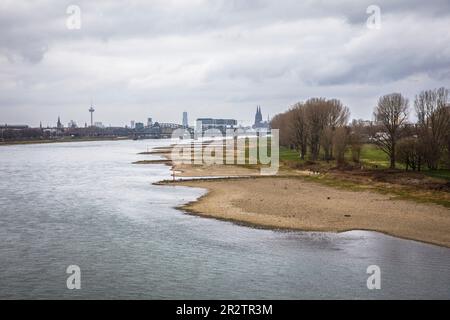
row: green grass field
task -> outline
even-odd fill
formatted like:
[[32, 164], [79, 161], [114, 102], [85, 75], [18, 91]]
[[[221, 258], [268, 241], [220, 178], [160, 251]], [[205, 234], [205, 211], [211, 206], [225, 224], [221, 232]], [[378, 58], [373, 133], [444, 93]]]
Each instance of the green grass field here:
[[[371, 144], [364, 144], [361, 150], [360, 159], [360, 163], [365, 167], [369, 169], [385, 169], [389, 168], [390, 162], [388, 156], [375, 145]], [[281, 146], [280, 149], [280, 161], [284, 162], [297, 163], [301, 164], [305, 162], [300, 159], [299, 152]], [[438, 178], [444, 179], [450, 181], [450, 170], [441, 169], [432, 171], [425, 168], [422, 173], [428, 176]], [[352, 162], [351, 155], [351, 151], [347, 151], [345, 156], [348, 162]], [[397, 163], [397, 169], [403, 169], [405, 168], [403, 164]], [[323, 163], [323, 161], [319, 161], [319, 163]]]
[[[374, 145], [369, 144], [365, 144], [362, 148], [361, 152], [360, 161], [364, 164], [369, 165], [374, 167], [377, 166], [380, 168], [389, 168], [389, 159], [385, 153], [384, 153]], [[280, 148], [280, 160], [289, 161], [297, 161], [301, 163], [302, 161], [299, 156], [299, 152], [290, 149], [282, 146]], [[351, 161], [351, 152], [347, 151], [345, 156], [347, 161]], [[322, 156], [322, 154], [318, 157]]]
[[364, 144], [361, 150], [360, 161], [363, 165], [368, 165], [374, 168], [376, 167], [381, 169], [388, 168], [390, 164], [389, 157], [382, 151], [376, 146], [371, 144]]

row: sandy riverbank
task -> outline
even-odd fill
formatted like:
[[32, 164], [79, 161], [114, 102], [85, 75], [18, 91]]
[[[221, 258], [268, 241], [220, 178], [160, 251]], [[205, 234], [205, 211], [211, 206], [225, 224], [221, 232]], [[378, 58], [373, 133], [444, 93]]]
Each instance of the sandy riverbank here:
[[[419, 203], [415, 201], [392, 199], [392, 195], [381, 194], [373, 191], [359, 191], [345, 190], [303, 179], [302, 176], [312, 175], [311, 171], [291, 170], [280, 170], [276, 177], [261, 177], [259, 167], [224, 165], [202, 165], [176, 164], [171, 161], [171, 154], [167, 153], [169, 147], [159, 154], [176, 172], [176, 177], [206, 177], [211, 176], [236, 177], [231, 179], [199, 180], [170, 182], [179, 185], [208, 189], [207, 193], [196, 201], [185, 205], [180, 208], [193, 214], [241, 223], [257, 227], [276, 228], [310, 231], [341, 232], [351, 230], [368, 230], [380, 232], [399, 237], [450, 247], [450, 209], [437, 204]], [[392, 187], [386, 183], [387, 188]]]
[[431, 204], [421, 204], [404, 200], [392, 200], [389, 196], [371, 192], [361, 192], [341, 190], [293, 177], [268, 177], [258, 178], [190, 181], [176, 182], [180, 185], [207, 189], [208, 193], [197, 201], [184, 205], [182, 209], [199, 215], [270, 228], [281, 228], [311, 231], [320, 231], [339, 232], [358, 229], [376, 231], [399, 237], [450, 247], [450, 210], [442, 206]]
[[[175, 177], [230, 177], [255, 176], [260, 175], [260, 170], [258, 166], [246, 166], [211, 164], [213, 165], [197, 165], [182, 163], [182, 161], [172, 161], [172, 147], [160, 147], [149, 151], [139, 153], [142, 155], [147, 155], [160, 156], [162, 160], [144, 160], [135, 162], [135, 164], [148, 164], [160, 162], [171, 166], [173, 171], [175, 171]], [[203, 147], [208, 144], [204, 143]]]

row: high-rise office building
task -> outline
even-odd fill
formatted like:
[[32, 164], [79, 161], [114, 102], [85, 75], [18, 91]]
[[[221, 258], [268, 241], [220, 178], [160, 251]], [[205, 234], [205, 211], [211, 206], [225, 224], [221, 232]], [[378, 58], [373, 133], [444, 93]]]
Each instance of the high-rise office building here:
[[187, 127], [189, 126], [188, 121], [188, 116], [187, 112], [183, 112], [183, 116], [182, 123], [183, 127]]

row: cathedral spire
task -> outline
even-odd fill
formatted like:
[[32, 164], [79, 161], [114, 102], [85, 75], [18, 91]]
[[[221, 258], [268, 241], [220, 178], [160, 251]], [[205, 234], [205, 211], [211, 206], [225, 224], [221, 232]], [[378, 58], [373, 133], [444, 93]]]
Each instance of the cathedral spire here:
[[257, 107], [255, 117], [254, 127], [259, 127], [263, 120], [262, 117], [261, 108], [258, 104]]

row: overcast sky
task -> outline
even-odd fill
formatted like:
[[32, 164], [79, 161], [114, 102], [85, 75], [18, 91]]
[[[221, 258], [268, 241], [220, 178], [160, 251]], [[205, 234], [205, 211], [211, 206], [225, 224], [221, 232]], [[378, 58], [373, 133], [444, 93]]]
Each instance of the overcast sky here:
[[[261, 105], [264, 118], [285, 110], [295, 102], [318, 96], [341, 99], [351, 110], [353, 118], [370, 118], [379, 95], [400, 91], [412, 100], [418, 91], [443, 86], [450, 88], [450, 0], [358, 1], [242, 0], [72, 1], [32, 1], [0, 0], [0, 123], [39, 125], [54, 125], [59, 114], [64, 124], [73, 118], [80, 126], [89, 121], [88, 109], [92, 97], [96, 111], [93, 118], [107, 125], [126, 125], [130, 120], [143, 121], [148, 117], [161, 122], [181, 122], [183, 111], [188, 111], [190, 124], [198, 117], [228, 117], [249, 123], [253, 121], [256, 105]], [[381, 8], [381, 29], [367, 28], [367, 7], [373, 3]], [[81, 10], [81, 29], [68, 29], [66, 23], [71, 15], [66, 13], [68, 5], [77, 5]]]

